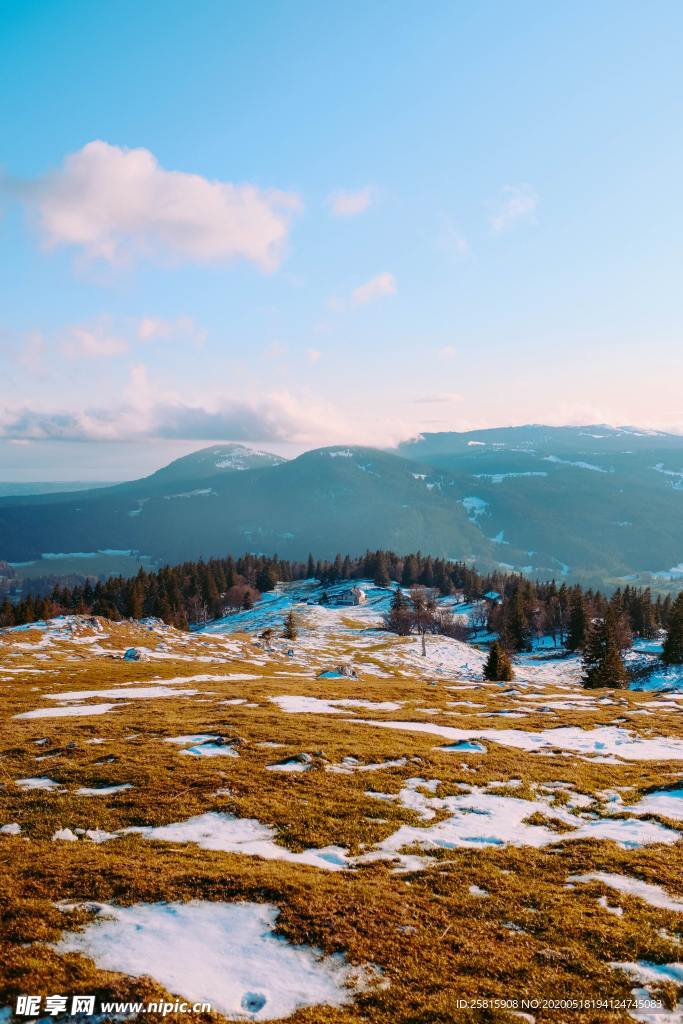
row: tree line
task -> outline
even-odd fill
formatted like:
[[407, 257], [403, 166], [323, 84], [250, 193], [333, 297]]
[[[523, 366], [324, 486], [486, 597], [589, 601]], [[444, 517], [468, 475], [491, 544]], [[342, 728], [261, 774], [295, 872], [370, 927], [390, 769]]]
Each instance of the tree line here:
[[[45, 595], [29, 594], [12, 604], [7, 599], [0, 607], [0, 626], [22, 625], [67, 613], [98, 615], [116, 620], [155, 617], [183, 629], [252, 606], [262, 593], [272, 590], [277, 583], [314, 578], [327, 587], [344, 580], [372, 579], [377, 586], [397, 588], [386, 626], [396, 632], [439, 633], [465, 639], [495, 633], [502, 651], [510, 653], [532, 650], [534, 639], [549, 636], [556, 647], [585, 653], [597, 643], [596, 624], [609, 624], [609, 646], [624, 651], [635, 638], [655, 638], [661, 630], [669, 630], [664, 656], [670, 663], [683, 663], [683, 593], [674, 602], [670, 595], [653, 597], [649, 588], [623, 587], [611, 595], [565, 583], [532, 581], [518, 574], [499, 571], [481, 573], [467, 563], [442, 559], [416, 553], [403, 556], [381, 549], [359, 556], [339, 555], [333, 560], [288, 561], [258, 554], [190, 562], [149, 571], [143, 568], [132, 578], [116, 576], [101, 580], [90, 578], [71, 586], [58, 585]], [[473, 606], [467, 626], [455, 615], [438, 607], [436, 596], [449, 596]], [[401, 587], [409, 590], [409, 600], [403, 595]]]

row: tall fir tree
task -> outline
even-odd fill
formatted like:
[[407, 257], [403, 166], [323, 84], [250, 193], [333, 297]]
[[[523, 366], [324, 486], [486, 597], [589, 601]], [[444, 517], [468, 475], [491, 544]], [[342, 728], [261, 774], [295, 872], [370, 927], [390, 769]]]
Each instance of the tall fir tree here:
[[413, 617], [407, 601], [402, 592], [400, 585], [397, 585], [393, 595], [389, 611], [385, 616], [384, 623], [387, 630], [401, 636], [406, 636], [410, 634], [413, 624]]
[[663, 647], [663, 660], [668, 665], [683, 664], [683, 591], [681, 591], [675, 600], [668, 616], [668, 626], [667, 635]]
[[404, 562], [402, 576], [402, 586], [411, 587], [417, 582], [419, 573], [418, 564], [415, 555], [408, 555]]
[[572, 597], [570, 606], [567, 639], [567, 649], [572, 652], [582, 650], [585, 644], [589, 626], [589, 618], [584, 597], [581, 592], [575, 592]]
[[506, 627], [505, 631], [512, 649], [518, 652], [531, 651], [531, 627], [526, 604], [521, 584], [516, 589], [513, 597], [507, 608]]
[[628, 687], [629, 677], [622, 656], [620, 637], [620, 627], [617, 610], [609, 605], [603, 619], [592, 626], [584, 646], [582, 682], [585, 688], [624, 688]]
[[381, 551], [377, 555], [374, 576], [374, 582], [376, 586], [384, 588], [389, 587], [391, 583], [388, 560], [386, 553]]

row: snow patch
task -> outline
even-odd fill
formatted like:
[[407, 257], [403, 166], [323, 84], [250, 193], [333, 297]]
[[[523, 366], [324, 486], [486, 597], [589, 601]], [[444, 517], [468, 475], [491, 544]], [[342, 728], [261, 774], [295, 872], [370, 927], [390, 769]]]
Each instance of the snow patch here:
[[278, 705], [283, 712], [299, 714], [305, 713], [328, 714], [341, 714], [344, 709], [357, 708], [379, 712], [399, 710], [402, 704], [390, 701], [374, 702], [358, 699], [325, 699], [303, 696], [281, 696], [269, 698], [272, 702]]
[[566, 750], [583, 755], [616, 756], [624, 760], [683, 760], [683, 740], [672, 737], [644, 737], [637, 736], [619, 727], [605, 726], [587, 729], [572, 726], [560, 727], [536, 732], [513, 729], [463, 729], [436, 725], [429, 722], [392, 721], [354, 719], [348, 720], [357, 724], [432, 734], [454, 741], [476, 739], [482, 739], [529, 751], [550, 753], [554, 749]]
[[213, 903], [196, 900], [185, 903], [139, 904], [127, 907], [98, 905], [96, 919], [81, 931], [67, 934], [53, 947], [60, 953], [80, 953], [93, 959], [99, 968], [138, 977], [148, 974], [173, 993], [191, 1002], [209, 1002], [213, 1010], [231, 1019], [264, 1020], [287, 1017], [302, 1007], [320, 1005], [340, 1006], [351, 1001], [353, 988], [362, 988], [362, 974], [348, 965], [343, 955], [325, 956], [311, 947], [291, 945], [274, 931], [280, 910], [271, 904], [241, 903]]
[[193, 842], [203, 849], [224, 851], [262, 857], [268, 860], [282, 860], [330, 870], [342, 870], [348, 863], [346, 851], [336, 845], [294, 853], [274, 842], [276, 831], [254, 819], [241, 819], [227, 813], [209, 812], [177, 823], [161, 826], [143, 826], [124, 829], [120, 834], [137, 833], [150, 840], [172, 842]]
[[653, 907], [683, 913], [683, 900], [673, 898], [660, 886], [627, 876], [614, 873], [600, 872], [592, 872], [592, 873], [569, 875], [568, 882], [600, 882], [606, 886], [622, 893], [636, 897]]

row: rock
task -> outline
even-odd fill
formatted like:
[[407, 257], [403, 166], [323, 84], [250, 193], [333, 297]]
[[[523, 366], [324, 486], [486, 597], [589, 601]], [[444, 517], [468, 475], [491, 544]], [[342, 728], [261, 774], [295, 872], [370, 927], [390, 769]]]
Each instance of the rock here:
[[127, 661], [142, 661], [147, 660], [147, 656], [145, 652], [135, 648], [128, 648], [124, 654], [123, 659]]
[[322, 670], [316, 677], [320, 679], [331, 678], [342, 678], [357, 679], [357, 671], [349, 664], [341, 664], [332, 669]]

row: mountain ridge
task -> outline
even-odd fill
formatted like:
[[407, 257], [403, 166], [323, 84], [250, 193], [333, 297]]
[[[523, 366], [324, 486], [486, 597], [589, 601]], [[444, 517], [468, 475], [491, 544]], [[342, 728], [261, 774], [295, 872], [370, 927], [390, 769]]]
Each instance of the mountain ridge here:
[[312, 550], [319, 558], [376, 547], [424, 551], [450, 558], [475, 559], [536, 575], [605, 580], [647, 573], [677, 574], [683, 560], [683, 437], [635, 428], [527, 426], [476, 431], [426, 433], [389, 451], [365, 446], [337, 445], [310, 450], [290, 460], [237, 445], [212, 445], [176, 460], [140, 480], [85, 491], [0, 499], [0, 557], [13, 562], [39, 558], [43, 552], [130, 548], [166, 562], [250, 550], [300, 559]]

